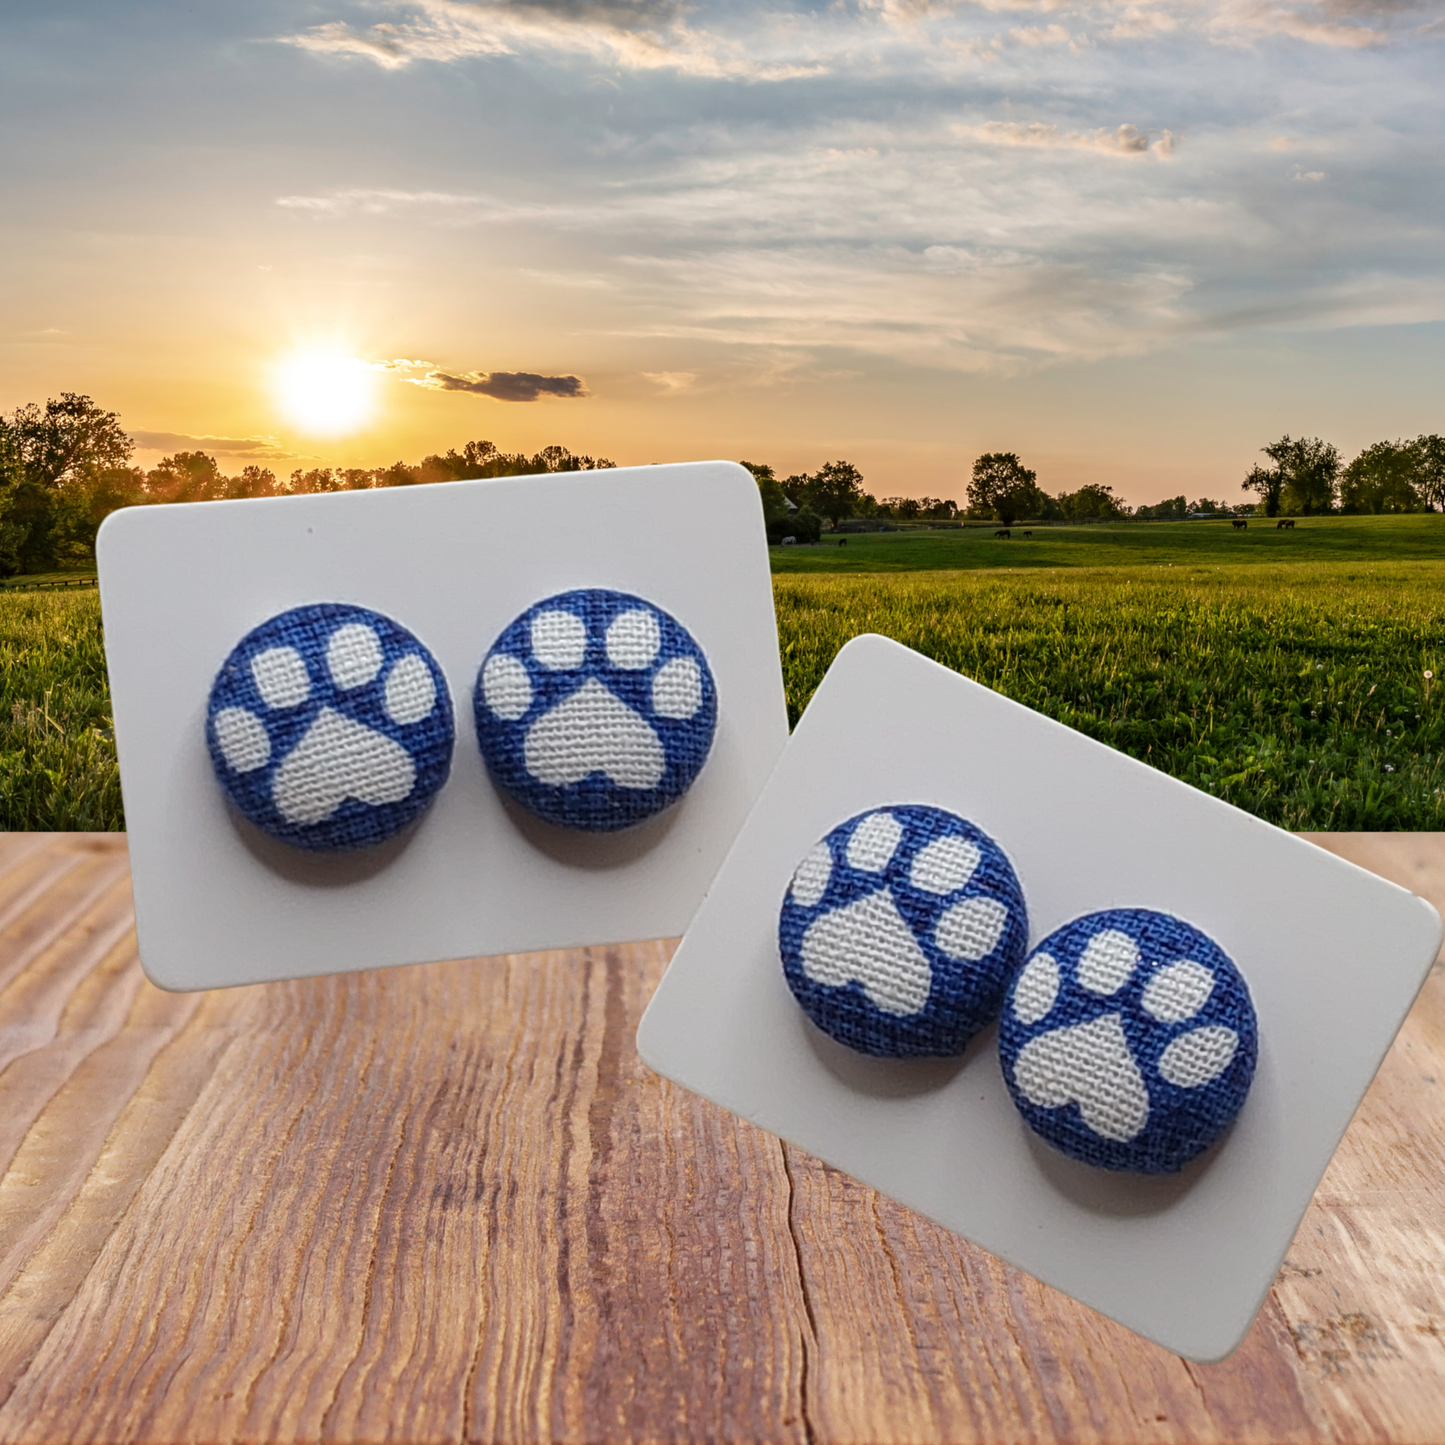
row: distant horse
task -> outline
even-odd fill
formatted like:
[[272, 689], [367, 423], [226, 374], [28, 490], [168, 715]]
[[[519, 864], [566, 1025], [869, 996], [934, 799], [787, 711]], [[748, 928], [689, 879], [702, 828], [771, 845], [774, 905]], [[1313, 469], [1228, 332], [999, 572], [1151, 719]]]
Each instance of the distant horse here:
[[1011, 538], [1011, 532], [1008, 528], [997, 529], [994, 535], [997, 538]]
[[1287, 519], [1279, 519], [1277, 522], [1277, 529], [1295, 529], [1295, 520], [1291, 518]]
[[1026, 538], [1032, 538], [1032, 530], [1025, 530], [1022, 535]]
[[1232, 528], [1237, 530], [1247, 528], [1247, 521], [1243, 519], [1236, 519], [1232, 521]]

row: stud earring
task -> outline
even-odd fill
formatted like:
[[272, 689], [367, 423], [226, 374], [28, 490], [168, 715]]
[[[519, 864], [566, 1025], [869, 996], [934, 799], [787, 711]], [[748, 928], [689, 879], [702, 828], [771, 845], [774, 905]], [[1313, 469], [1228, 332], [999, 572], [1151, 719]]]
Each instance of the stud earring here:
[[383, 842], [410, 824], [427, 808], [449, 775], [454, 738], [452, 706], [442, 673], [430, 652], [410, 631], [380, 613], [348, 604], [324, 603], [293, 608], [260, 624], [238, 643], [217, 673], [209, 697], [206, 736], [215, 775], [228, 798], [251, 823], [282, 842], [311, 851], [355, 850]]
[[1034, 1132], [1068, 1156], [1105, 1169], [1153, 1173], [1173, 1173], [1212, 1144], [1238, 1114], [1250, 1089], [1257, 1059], [1257, 1024], [1249, 989], [1232, 961], [1213, 940], [1193, 926], [1167, 913], [1141, 909], [1113, 909], [1076, 918], [1037, 945], [1010, 989], [1001, 1019], [999, 1044], [1004, 1077], [1022, 1117]]
[[580, 589], [551, 596], [526, 610], [501, 633], [483, 660], [475, 686], [474, 709], [479, 748], [491, 776], [501, 791], [533, 815], [564, 828], [600, 833], [636, 825], [676, 803], [696, 780], [708, 757], [717, 723], [717, 691], [707, 659], [687, 629], [663, 609], [639, 597], [606, 589]]
[[830, 832], [801, 861], [785, 895], [779, 919], [779, 947], [786, 979], [798, 1003], [821, 1030], [856, 1052], [885, 1057], [947, 1056], [962, 1052], [970, 1039], [998, 1017], [1005, 991], [1027, 948], [1027, 913], [1022, 889], [1009, 860], [993, 839], [969, 821], [936, 807], [898, 804], [856, 815]]

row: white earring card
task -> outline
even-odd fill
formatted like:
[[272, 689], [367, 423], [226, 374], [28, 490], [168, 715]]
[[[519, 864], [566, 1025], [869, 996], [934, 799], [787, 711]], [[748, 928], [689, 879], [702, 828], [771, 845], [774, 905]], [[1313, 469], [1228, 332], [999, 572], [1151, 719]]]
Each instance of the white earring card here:
[[[349, 493], [127, 509], [108, 518], [98, 538], [100, 591], [142, 964], [151, 980], [170, 989], [207, 988], [405, 963], [671, 936], [683, 931], [787, 740], [787, 722], [762, 512], [754, 479], [736, 463], [710, 462], [473, 481]], [[478, 747], [477, 716], [500, 733], [491, 760], [514, 763], [513, 792], [563, 793], [569, 767], [640, 789], [660, 776], [658, 733], [694, 730], [684, 791], [655, 815], [608, 832], [556, 826], [498, 789]], [[341, 798], [363, 796], [357, 816], [381, 817], [416, 776], [434, 790], [424, 810], [398, 811], [377, 845], [318, 853], [247, 822], [259, 778], [295, 836], [316, 840]], [[574, 640], [559, 624], [604, 630], [614, 673], [642, 699], [629, 709], [593, 678], [604, 734], [572, 734], [560, 704]], [[305, 668], [284, 635], [258, 641], [212, 698], [213, 682], [237, 644], [270, 620], [290, 612], [331, 639]], [[328, 745], [369, 761], [366, 778], [337, 780], [317, 762]], [[298, 736], [322, 686], [348, 697]], [[406, 757], [404, 725], [428, 736], [430, 753]], [[584, 595], [533, 620], [523, 614], [556, 594]], [[505, 654], [479, 688], [484, 660], [510, 626]], [[381, 732], [356, 722], [371, 691]], [[454, 725], [449, 773], [435, 761]], [[620, 615], [615, 593], [643, 600]], [[528, 709], [553, 721], [527, 730]]]
[[[1415, 895], [1037, 714], [882, 637], [849, 642], [823, 681], [706, 897], [641, 1022], [637, 1046], [652, 1069], [825, 1160], [1177, 1354], [1204, 1362], [1226, 1357], [1247, 1334], [1333, 1153], [1439, 951], [1441, 918]], [[1258, 1066], [1240, 1115], [1212, 1148], [1172, 1175], [1113, 1172], [1068, 1159], [1032, 1133], [1013, 1104], [1000, 1066], [997, 1028], [986, 1029], [959, 1058], [907, 1060], [871, 1058], [838, 1045], [809, 1022], [790, 991], [779, 957], [779, 912], [800, 861], [843, 820], [891, 805], [930, 805], [962, 816], [996, 839], [1016, 869], [1028, 904], [1030, 947], [1070, 920], [1103, 909], [1155, 909], [1185, 919], [1217, 942], [1247, 981], [1258, 1020]]]

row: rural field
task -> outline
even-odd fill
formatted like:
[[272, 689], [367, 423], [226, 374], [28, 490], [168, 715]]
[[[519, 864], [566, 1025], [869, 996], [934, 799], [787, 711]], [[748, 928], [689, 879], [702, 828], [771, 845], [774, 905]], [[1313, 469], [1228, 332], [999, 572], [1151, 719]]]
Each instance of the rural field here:
[[[1287, 829], [1445, 829], [1445, 714], [1438, 684], [1445, 659], [1445, 516], [1304, 519], [1292, 534], [1253, 523], [1246, 534], [1217, 523], [1060, 527], [1003, 542], [980, 530], [852, 535], [847, 545], [772, 549], [780, 640], [790, 714], [795, 722], [838, 649], [859, 632], [884, 633], [1070, 726]], [[9, 829], [122, 828], [96, 593], [0, 593], [0, 826]]]

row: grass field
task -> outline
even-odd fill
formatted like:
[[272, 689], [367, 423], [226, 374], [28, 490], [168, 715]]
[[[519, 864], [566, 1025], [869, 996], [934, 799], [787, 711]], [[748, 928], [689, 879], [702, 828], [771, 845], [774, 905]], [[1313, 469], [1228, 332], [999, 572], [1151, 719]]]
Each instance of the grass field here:
[[1296, 829], [1428, 829], [1445, 827], [1445, 714], [1436, 680], [1445, 661], [1445, 562], [1376, 562], [1309, 566], [1122, 568], [1040, 572], [940, 572], [867, 576], [778, 576], [775, 587], [790, 714], [796, 720], [839, 647], [862, 631], [883, 633], [1029, 706], [1281, 826]]
[[816, 546], [770, 548], [774, 572], [882, 572], [886, 571], [1132, 567], [1425, 560], [1445, 560], [1445, 514], [1420, 514], [1403, 516], [1299, 518], [1294, 531], [1281, 531], [1265, 519], [1252, 519], [1244, 531], [1235, 531], [1228, 522], [1135, 523], [1034, 527], [1032, 538], [1023, 538], [1024, 526], [1015, 526], [1011, 540], [994, 539], [992, 527], [850, 534], [845, 547], [829, 536]]
[[105, 830], [123, 827], [97, 596], [93, 591], [70, 593], [35, 593], [0, 596], [0, 828], [7, 830]]
[[[881, 632], [1073, 727], [1282, 826], [1298, 829], [1445, 829], [1445, 717], [1439, 685], [1445, 657], [1445, 517], [1304, 520], [1295, 534], [1262, 533], [1259, 545], [1205, 523], [1056, 529], [1038, 543], [1003, 543], [971, 532], [852, 537], [848, 548], [774, 549], [775, 589], [788, 707], [795, 721], [839, 648], [859, 632]], [[0, 827], [52, 829], [123, 827], [95, 593], [0, 595]], [[1053, 550], [1053, 563], [1007, 567], [988, 559], [991, 549], [1027, 546]], [[974, 558], [946, 570], [919, 570], [924, 555]]]

